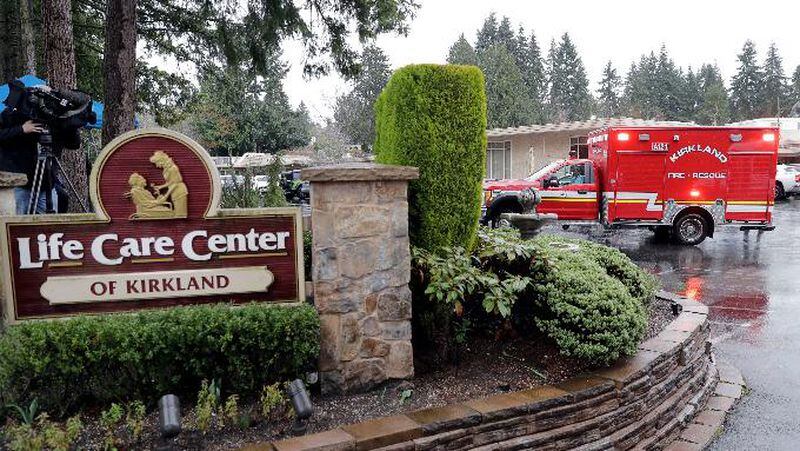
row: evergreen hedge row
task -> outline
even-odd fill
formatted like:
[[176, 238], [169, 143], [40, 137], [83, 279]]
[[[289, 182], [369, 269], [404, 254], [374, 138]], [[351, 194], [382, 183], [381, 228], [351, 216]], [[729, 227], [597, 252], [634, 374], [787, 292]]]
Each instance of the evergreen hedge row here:
[[478, 221], [480, 215], [482, 182], [485, 170], [486, 148], [486, 98], [483, 73], [474, 66], [440, 65], [409, 65], [395, 72], [376, 102], [376, 137], [375, 150], [378, 163], [415, 166], [420, 169], [420, 178], [409, 185], [410, 240], [415, 246], [433, 251], [445, 246], [461, 246], [469, 250], [475, 245]]
[[56, 414], [64, 414], [86, 405], [104, 406], [111, 402], [138, 399], [151, 404], [165, 393], [195, 396], [202, 380], [219, 379], [227, 392], [244, 395], [257, 393], [264, 385], [297, 377], [314, 368], [319, 349], [319, 321], [313, 306], [277, 306], [255, 303], [242, 306], [220, 305], [185, 307], [131, 314], [80, 317], [59, 321], [25, 323], [9, 327], [0, 337], [0, 410], [11, 404], [26, 405], [36, 398], [42, 408]]

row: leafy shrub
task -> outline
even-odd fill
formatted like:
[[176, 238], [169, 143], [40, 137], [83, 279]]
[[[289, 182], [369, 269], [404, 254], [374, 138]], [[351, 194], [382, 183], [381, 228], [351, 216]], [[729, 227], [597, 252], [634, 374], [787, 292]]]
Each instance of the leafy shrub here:
[[535, 240], [546, 246], [551, 247], [559, 245], [577, 246], [581, 253], [601, 266], [608, 275], [622, 282], [630, 294], [645, 305], [649, 305], [655, 292], [659, 288], [658, 280], [652, 275], [643, 270], [634, 263], [623, 253], [616, 249], [586, 240], [570, 238], [557, 235], [541, 235]]
[[130, 403], [127, 408], [126, 419], [126, 427], [133, 442], [137, 442], [141, 437], [144, 427], [146, 411], [145, 405], [141, 401], [137, 400]]
[[612, 362], [621, 356], [634, 354], [644, 334], [647, 324], [647, 313], [641, 301], [630, 294], [625, 285], [619, 280], [608, 275], [605, 269], [586, 253], [567, 250], [549, 250], [548, 254], [552, 270], [533, 288], [537, 293], [538, 311], [533, 319], [541, 331], [554, 340], [562, 353], [592, 363], [604, 365]]
[[281, 383], [275, 383], [270, 385], [265, 385], [262, 389], [260, 398], [261, 412], [264, 419], [268, 421], [273, 420], [285, 413], [288, 407], [288, 400], [285, 394], [281, 388]]
[[433, 252], [442, 247], [459, 246], [469, 250], [474, 246], [481, 201], [481, 185], [485, 169], [486, 147], [486, 100], [483, 76], [479, 69], [470, 66], [438, 65], [409, 65], [395, 72], [376, 102], [376, 133], [375, 152], [379, 163], [416, 166], [420, 171], [420, 179], [409, 183], [409, 234], [413, 245]]
[[122, 406], [113, 402], [109, 408], [101, 412], [100, 422], [104, 435], [104, 439], [103, 441], [105, 449], [115, 449], [117, 442], [117, 429], [123, 417], [124, 413]]
[[57, 451], [68, 451], [80, 436], [83, 426], [78, 416], [69, 418], [63, 427], [51, 421], [46, 413], [42, 413], [33, 422], [19, 424], [12, 422], [6, 425], [5, 432], [8, 448], [13, 451], [28, 451], [46, 449]]
[[198, 387], [203, 379], [222, 378], [233, 393], [254, 394], [266, 383], [294, 378], [313, 368], [319, 349], [319, 321], [313, 306], [274, 306], [256, 303], [242, 306], [215, 305], [177, 308], [131, 314], [81, 317], [60, 321], [25, 323], [9, 327], [0, 338], [0, 406], [23, 404], [36, 398], [44, 408], [64, 413], [87, 404], [106, 405], [114, 401], [136, 399], [155, 399], [165, 393], [193, 396], [192, 387]]
[[217, 380], [212, 380], [210, 385], [206, 379], [201, 382], [201, 388], [197, 396], [196, 415], [196, 421], [198, 430], [204, 434], [207, 433], [211, 426], [213, 417], [217, 409], [221, 396], [219, 384]]
[[[656, 286], [655, 279], [636, 266], [622, 253], [599, 245], [579, 240], [566, 240], [559, 237], [543, 237], [536, 240], [523, 240], [514, 229], [480, 229], [477, 248], [470, 254], [460, 248], [443, 248], [439, 256], [416, 248], [413, 254], [414, 271], [413, 284], [416, 340], [426, 340], [415, 344], [418, 349], [432, 349], [445, 357], [451, 355], [452, 341], [463, 342], [463, 330], [476, 329], [491, 332], [502, 325], [511, 326], [524, 335], [537, 329], [554, 341], [563, 353], [596, 364], [607, 364], [621, 356], [634, 353], [644, 334], [647, 318], [644, 306], [653, 296]], [[568, 249], [557, 247], [558, 242], [568, 244]]]

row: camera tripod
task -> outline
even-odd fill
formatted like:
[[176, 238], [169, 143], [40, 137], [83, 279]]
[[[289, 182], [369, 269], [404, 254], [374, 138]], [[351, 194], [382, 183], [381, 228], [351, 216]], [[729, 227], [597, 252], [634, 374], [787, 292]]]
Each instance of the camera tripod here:
[[31, 187], [31, 195], [29, 201], [27, 212], [32, 215], [37, 214], [40, 194], [45, 177], [47, 177], [49, 187], [45, 193], [46, 206], [45, 211], [48, 214], [56, 213], [53, 207], [53, 199], [52, 197], [55, 186], [54, 167], [61, 173], [61, 180], [65, 181], [68, 188], [75, 199], [77, 199], [83, 212], [89, 212], [82, 197], [78, 193], [71, 180], [64, 170], [59, 160], [55, 155], [53, 151], [53, 141], [51, 132], [47, 129], [39, 136], [38, 143], [38, 156]]

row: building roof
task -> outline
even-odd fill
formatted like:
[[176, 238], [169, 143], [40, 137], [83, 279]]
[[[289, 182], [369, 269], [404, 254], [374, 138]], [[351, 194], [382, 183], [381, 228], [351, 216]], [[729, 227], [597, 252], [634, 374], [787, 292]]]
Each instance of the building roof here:
[[494, 137], [525, 134], [547, 133], [571, 131], [590, 131], [612, 126], [651, 127], [667, 126], [671, 127], [682, 126], [692, 126], [697, 125], [691, 122], [648, 120], [625, 117], [620, 118], [598, 118], [582, 121], [565, 122], [544, 124], [542, 125], [537, 124], [526, 126], [503, 128], [487, 129], [487, 137]]

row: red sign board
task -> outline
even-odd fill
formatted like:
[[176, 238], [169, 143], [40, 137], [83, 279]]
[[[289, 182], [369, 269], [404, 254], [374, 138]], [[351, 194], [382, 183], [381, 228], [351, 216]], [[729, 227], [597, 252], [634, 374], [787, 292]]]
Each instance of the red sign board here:
[[219, 302], [296, 302], [304, 299], [304, 280], [302, 258], [302, 224], [299, 208], [219, 209], [221, 190], [220, 177], [206, 151], [187, 137], [166, 130], [129, 132], [110, 143], [99, 156], [90, 178], [90, 196], [96, 213], [84, 214], [25, 216], [0, 218], [2, 229], [4, 314], [7, 322], [84, 314], [96, 314], [183, 305]]

